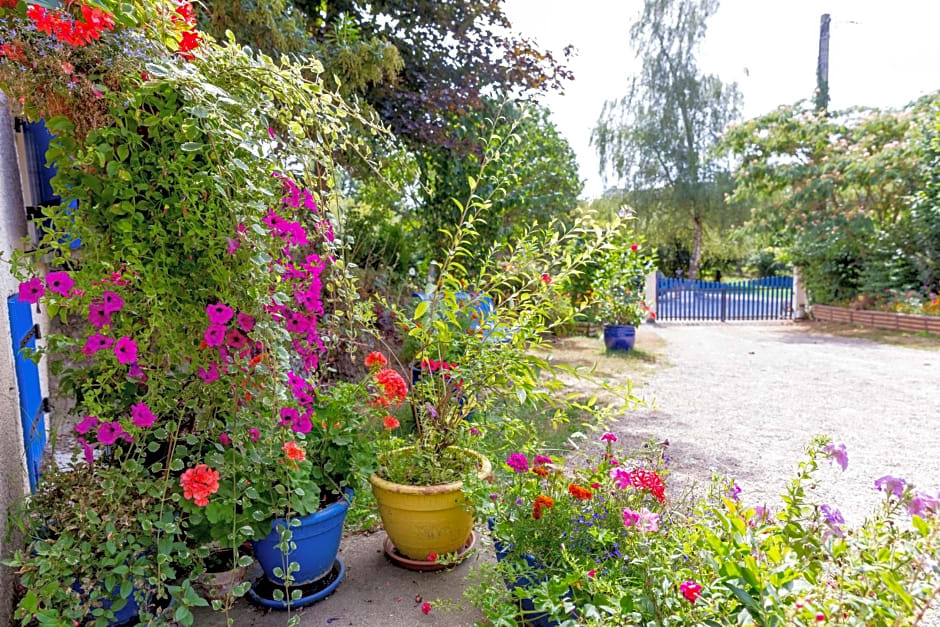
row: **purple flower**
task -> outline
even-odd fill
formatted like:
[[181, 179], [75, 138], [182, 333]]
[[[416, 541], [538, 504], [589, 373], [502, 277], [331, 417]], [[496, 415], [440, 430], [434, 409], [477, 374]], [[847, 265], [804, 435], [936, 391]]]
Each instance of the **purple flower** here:
[[495, 501], [499, 500], [500, 496], [498, 493], [490, 493], [489, 495], [489, 499], [493, 501]]
[[517, 473], [526, 473], [529, 469], [529, 463], [525, 455], [521, 453], [512, 453], [506, 460], [506, 464], [512, 468]]
[[127, 365], [136, 362], [138, 349], [136, 342], [125, 336], [117, 340], [114, 346], [114, 352], [120, 364]]
[[310, 412], [306, 412], [296, 418], [291, 426], [292, 431], [299, 433], [306, 434], [310, 432], [312, 428], [312, 421]]
[[230, 329], [226, 334], [226, 340], [229, 346], [236, 351], [244, 349], [248, 342], [247, 337], [242, 332], [237, 329]]
[[18, 297], [19, 301], [34, 304], [38, 302], [45, 292], [45, 287], [41, 279], [37, 277], [34, 277], [29, 280], [19, 284], [19, 293]]
[[281, 419], [279, 425], [281, 426], [292, 425], [297, 421], [299, 417], [299, 413], [297, 409], [288, 407], [280, 409], [280, 413]]
[[232, 441], [228, 434], [224, 433], [220, 433], [219, 438], [220, 443], [224, 446], [230, 446], [232, 443]]
[[132, 378], [140, 378], [145, 377], [144, 373], [142, 369], [137, 362], [133, 362], [135, 363], [130, 364], [128, 371], [128, 376]]
[[117, 422], [104, 422], [97, 428], [97, 436], [98, 440], [101, 444], [108, 445], [114, 444], [124, 433], [121, 425]]
[[634, 510], [628, 508], [624, 508], [622, 512], [623, 521], [624, 527], [628, 528], [634, 526], [639, 520], [639, 513]]
[[113, 345], [114, 340], [101, 334], [95, 333], [90, 336], [87, 339], [81, 350], [82, 350], [83, 355], [89, 357], [101, 350], [109, 348]]
[[103, 291], [101, 301], [102, 309], [107, 313], [115, 313], [120, 311], [124, 307], [124, 302], [121, 296], [112, 291]]
[[906, 480], [887, 475], [880, 478], [875, 481], [875, 487], [880, 491], [887, 491], [892, 493], [897, 497], [901, 498], [906, 485]]
[[727, 493], [728, 497], [732, 500], [736, 502], [740, 501], [740, 494], [743, 490], [736, 483], [733, 479], [729, 485]]
[[46, 285], [49, 290], [62, 296], [67, 296], [70, 290], [74, 285], [74, 281], [67, 272], [63, 271], [49, 273], [46, 278]]
[[83, 435], [89, 431], [98, 428], [99, 420], [96, 416], [89, 415], [84, 417], [82, 421], [75, 426], [74, 430], [79, 434]]
[[215, 363], [211, 363], [208, 369], [200, 368], [198, 370], [198, 376], [206, 383], [210, 383], [215, 381], [219, 379], [220, 374], [217, 366]]
[[88, 319], [95, 328], [100, 330], [103, 326], [107, 326], [111, 324], [111, 314], [105, 310], [102, 301], [96, 300], [89, 304], [89, 310]]
[[206, 308], [206, 312], [211, 323], [221, 325], [226, 325], [233, 315], [233, 309], [220, 302], [215, 304], [211, 304]]
[[534, 465], [539, 466], [553, 463], [550, 457], [542, 455], [537, 455], [534, 460]]
[[93, 465], [94, 461], [94, 453], [93, 449], [86, 440], [82, 437], [78, 437], [77, 440], [81, 444], [86, 462], [89, 465]]
[[940, 493], [936, 499], [929, 494], [917, 492], [911, 499], [907, 506], [908, 511], [912, 516], [914, 515], [923, 517], [923, 513], [937, 513], [940, 509]]
[[131, 406], [132, 423], [136, 426], [142, 428], [147, 428], [151, 427], [157, 418], [146, 403], [138, 403]]
[[237, 316], [237, 322], [240, 329], [246, 333], [248, 333], [252, 331], [255, 325], [255, 319], [251, 316], [240, 312]]
[[822, 450], [845, 471], [847, 467], [848, 461], [847, 451], [844, 444], [839, 444], [837, 445], [830, 443], [823, 448]]
[[828, 526], [832, 534], [840, 538], [844, 536], [841, 525], [845, 523], [840, 511], [832, 508], [828, 505], [820, 505], [820, 511], [823, 515]]
[[223, 324], [212, 323], [207, 328], [204, 334], [204, 339], [207, 346], [214, 347], [221, 346], [225, 340], [226, 326]]
[[601, 441], [613, 443], [613, 442], [617, 442], [618, 438], [615, 434], [608, 432], [602, 435], [600, 439]]
[[257, 441], [260, 437], [260, 431], [256, 428], [251, 428], [248, 430], [248, 434], [252, 442], [257, 442]]
[[229, 256], [234, 256], [240, 245], [240, 241], [226, 236], [226, 251]]
[[430, 402], [425, 403], [425, 404], [429, 414], [435, 419], [439, 418], [439, 415], [437, 411]]
[[648, 508], [644, 507], [639, 513], [639, 519], [637, 523], [637, 528], [642, 531], [650, 533], [658, 531], [658, 527], [660, 515], [652, 512]]
[[473, 436], [477, 436], [481, 435], [481, 431], [479, 429], [475, 428], [470, 428], [469, 433]]

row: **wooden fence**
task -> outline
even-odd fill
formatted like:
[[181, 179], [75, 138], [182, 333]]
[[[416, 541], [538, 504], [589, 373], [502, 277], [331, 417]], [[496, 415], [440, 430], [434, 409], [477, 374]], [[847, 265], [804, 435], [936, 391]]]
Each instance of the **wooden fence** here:
[[813, 305], [812, 310], [813, 317], [818, 321], [852, 323], [870, 327], [915, 332], [925, 331], [931, 333], [940, 334], [940, 316], [928, 316], [878, 311], [855, 310], [847, 308], [822, 305]]

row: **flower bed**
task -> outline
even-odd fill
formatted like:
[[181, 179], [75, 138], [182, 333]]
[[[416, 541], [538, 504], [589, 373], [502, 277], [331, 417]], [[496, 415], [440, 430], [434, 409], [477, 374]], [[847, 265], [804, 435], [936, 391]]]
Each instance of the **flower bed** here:
[[812, 312], [815, 319], [820, 321], [852, 323], [870, 327], [914, 332], [923, 331], [940, 335], [940, 316], [917, 315], [882, 311], [856, 310], [848, 308], [825, 305], [813, 305]]

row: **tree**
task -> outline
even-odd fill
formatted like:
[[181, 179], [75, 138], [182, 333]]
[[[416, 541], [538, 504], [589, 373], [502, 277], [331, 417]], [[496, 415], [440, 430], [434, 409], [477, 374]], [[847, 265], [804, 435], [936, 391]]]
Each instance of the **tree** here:
[[697, 278], [701, 260], [703, 233], [707, 225], [726, 208], [723, 197], [714, 193], [714, 182], [727, 170], [711, 150], [729, 123], [737, 117], [740, 95], [736, 84], [725, 84], [716, 76], [703, 74], [697, 66], [696, 53], [706, 31], [706, 21], [718, 9], [718, 0], [645, 0], [643, 12], [631, 29], [631, 40], [642, 62], [640, 74], [634, 78], [625, 97], [605, 104], [592, 136], [592, 143], [597, 147], [603, 175], [609, 169], [634, 190], [655, 191], [664, 210], [682, 217], [691, 228], [692, 239], [689, 277]]
[[317, 54], [324, 63], [326, 80], [335, 74], [341, 84], [354, 83], [358, 91], [397, 135], [413, 145], [448, 145], [450, 120], [454, 114], [461, 115], [483, 108], [483, 93], [499, 98], [559, 89], [573, 75], [547, 51], [539, 49], [533, 41], [511, 32], [511, 24], [502, 9], [503, 0], [377, 0], [366, 3], [356, 0], [276, 0], [272, 3], [249, 0], [207, 0], [206, 26], [217, 38], [230, 28], [238, 39], [267, 52], [301, 52]]

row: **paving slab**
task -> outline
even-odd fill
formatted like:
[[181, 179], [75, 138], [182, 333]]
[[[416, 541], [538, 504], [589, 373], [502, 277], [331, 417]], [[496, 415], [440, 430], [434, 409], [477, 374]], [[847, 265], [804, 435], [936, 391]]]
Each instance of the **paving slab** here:
[[[339, 554], [346, 567], [344, 580], [332, 595], [312, 606], [297, 611], [302, 626], [361, 627], [424, 627], [429, 626], [468, 627], [476, 624], [483, 617], [462, 595], [474, 563], [496, 560], [490, 546], [482, 542], [464, 562], [452, 568], [434, 573], [412, 572], [393, 565], [385, 556], [381, 546], [386, 534], [379, 532], [370, 534], [354, 534], [343, 538]], [[229, 615], [236, 627], [271, 627], [284, 625], [287, 621], [287, 612], [260, 608], [246, 599], [240, 599]], [[196, 612], [194, 625], [201, 627], [224, 627], [227, 623], [225, 614], [202, 609]], [[444, 612], [432, 607], [436, 599], [446, 599], [459, 608]], [[432, 603], [431, 614], [423, 615], [421, 605], [425, 600]]]

